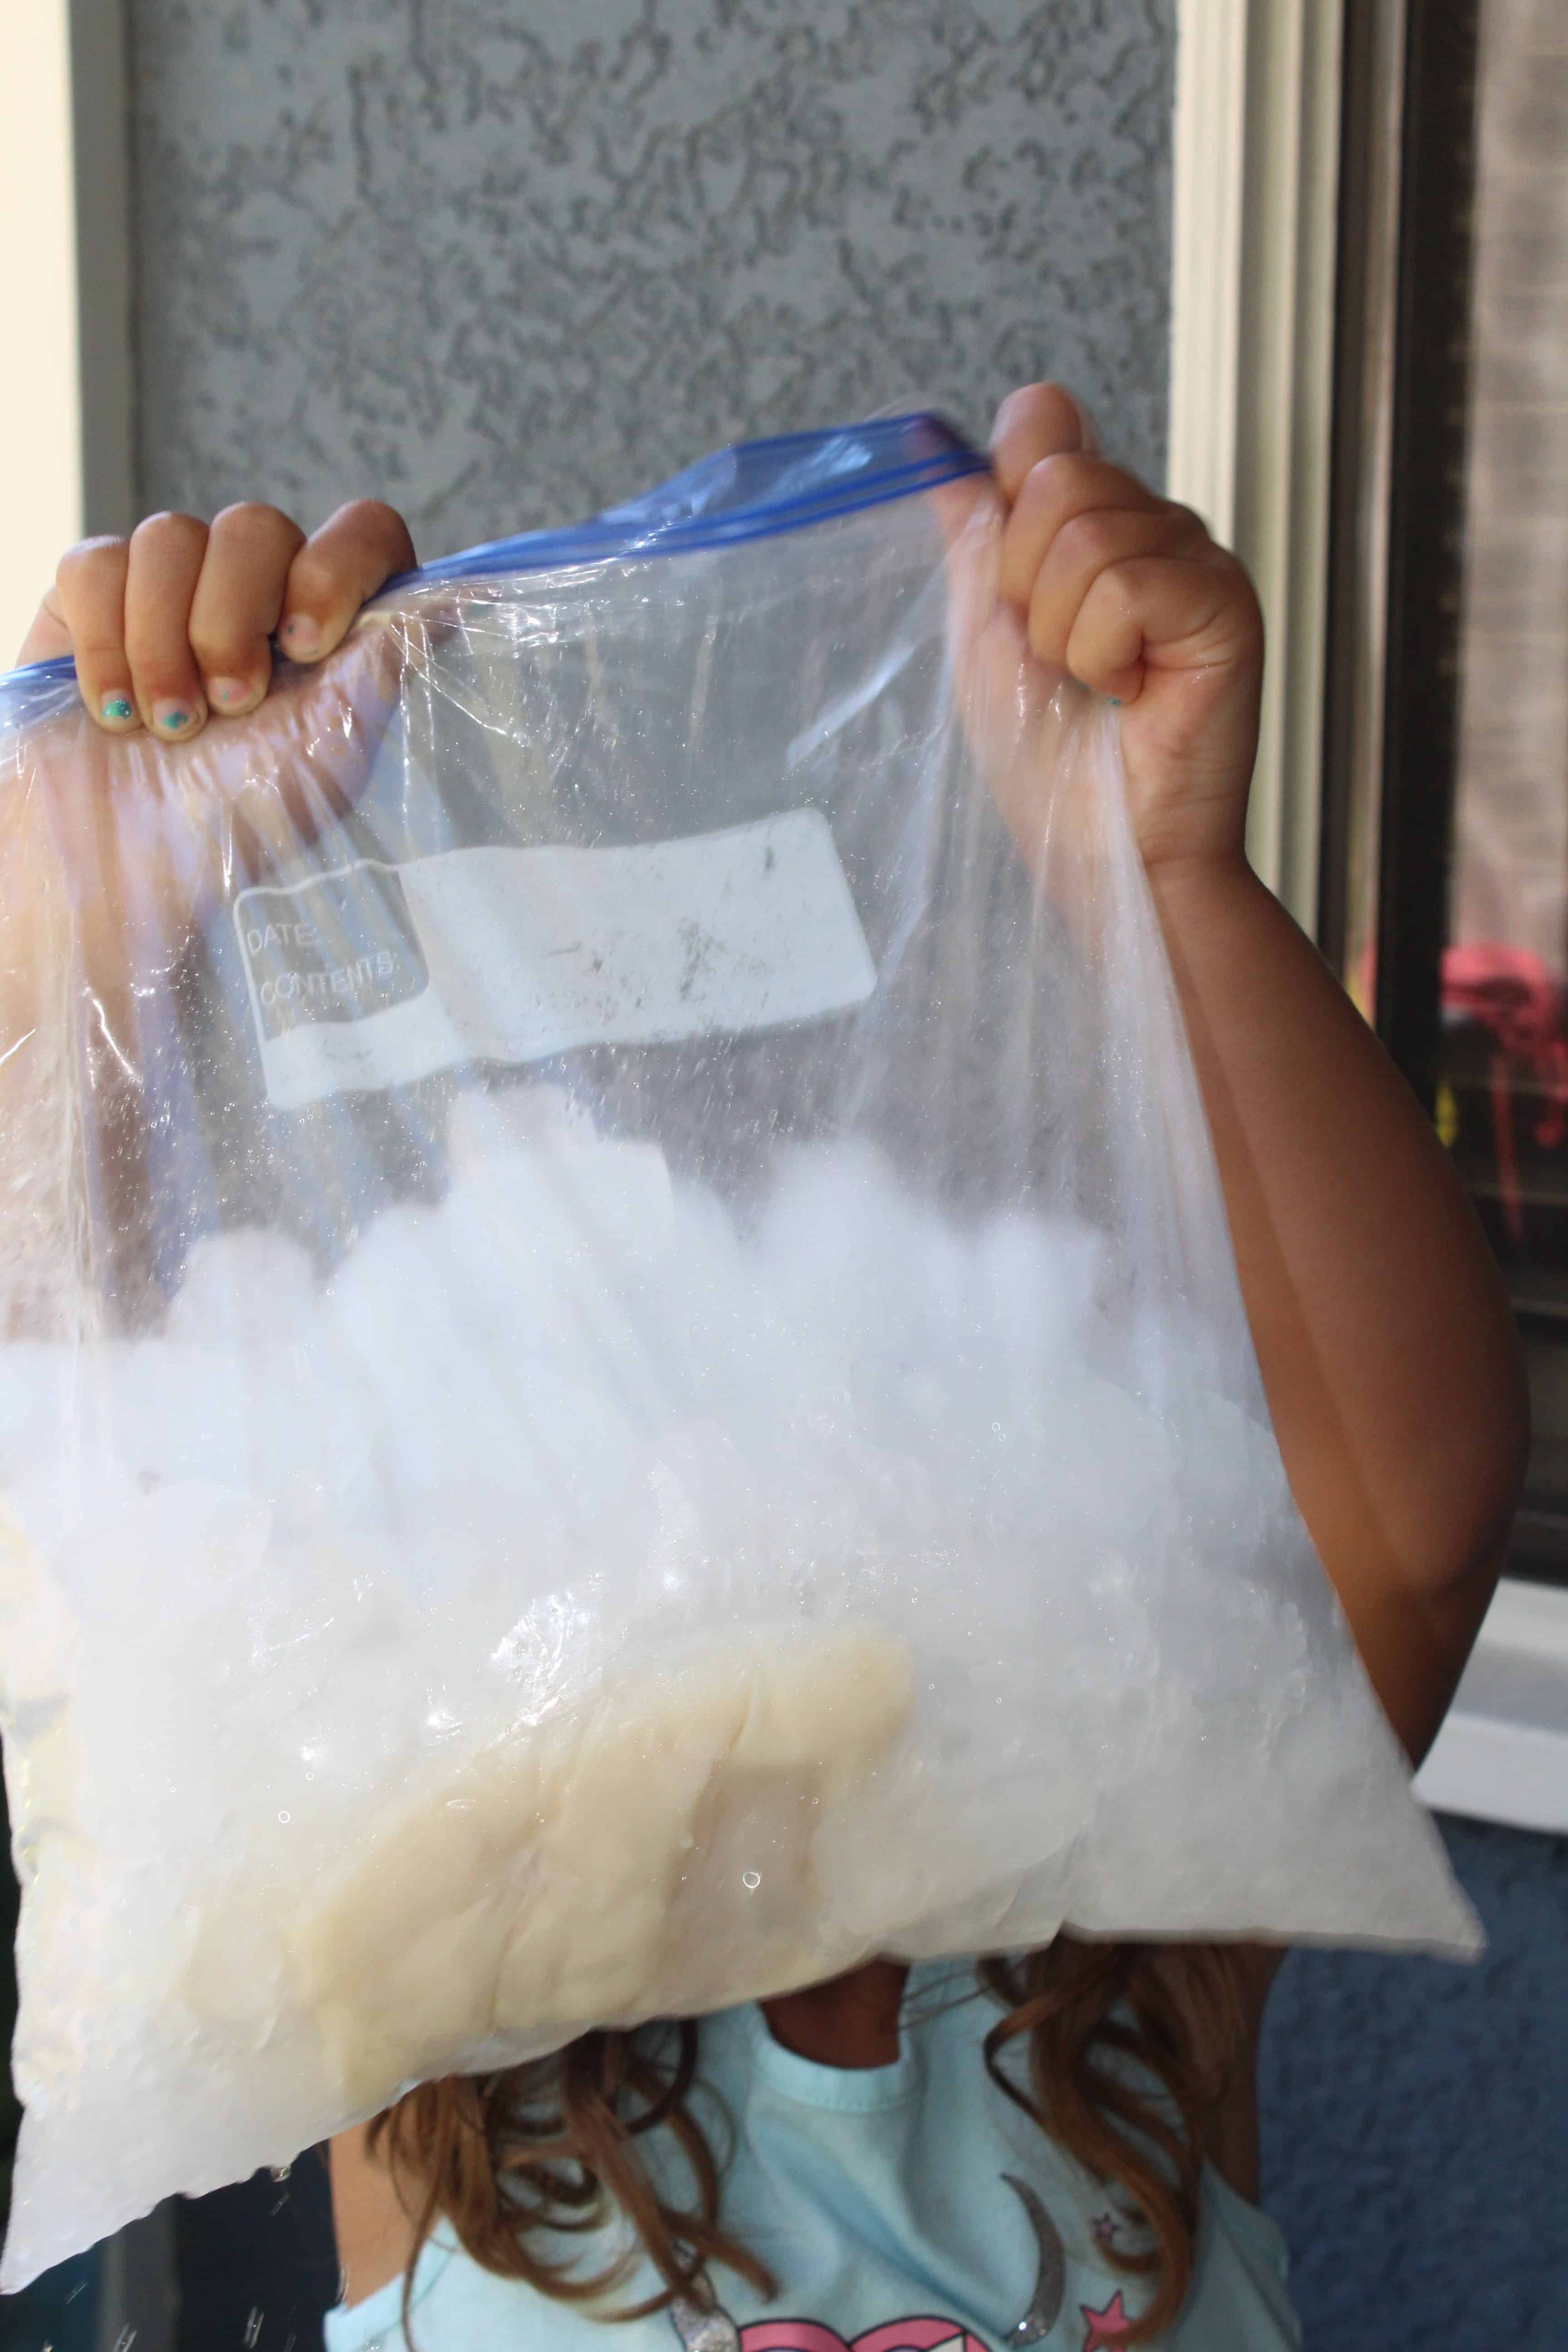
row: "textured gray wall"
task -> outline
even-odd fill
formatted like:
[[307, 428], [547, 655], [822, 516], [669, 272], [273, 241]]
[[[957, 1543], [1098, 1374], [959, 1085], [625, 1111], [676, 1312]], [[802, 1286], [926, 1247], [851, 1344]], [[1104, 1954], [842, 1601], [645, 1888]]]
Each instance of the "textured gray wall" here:
[[211, 511], [238, 494], [268, 496], [313, 523], [343, 496], [375, 491], [406, 509], [423, 554], [593, 509], [740, 436], [835, 421], [893, 401], [929, 400], [981, 433], [1002, 390], [1046, 372], [1084, 391], [1117, 451], [1158, 475], [1165, 425], [1173, 0], [129, 0], [136, 120], [142, 502]]

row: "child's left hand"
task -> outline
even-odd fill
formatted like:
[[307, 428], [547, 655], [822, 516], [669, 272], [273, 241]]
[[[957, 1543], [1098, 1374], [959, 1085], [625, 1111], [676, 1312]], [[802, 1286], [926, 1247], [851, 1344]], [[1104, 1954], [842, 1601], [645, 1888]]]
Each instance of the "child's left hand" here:
[[[1154, 493], [1093, 451], [1080, 408], [1061, 387], [1046, 383], [1022, 388], [1002, 403], [993, 435], [994, 478], [1005, 509], [999, 559], [998, 598], [968, 651], [980, 663], [979, 689], [1015, 706], [1029, 657], [1119, 701], [1130, 811], [1145, 868], [1195, 860], [1235, 865], [1242, 856], [1247, 796], [1257, 748], [1264, 632], [1256, 595], [1239, 562], [1215, 544], [1198, 516]], [[1008, 811], [1020, 833], [1022, 811]]]

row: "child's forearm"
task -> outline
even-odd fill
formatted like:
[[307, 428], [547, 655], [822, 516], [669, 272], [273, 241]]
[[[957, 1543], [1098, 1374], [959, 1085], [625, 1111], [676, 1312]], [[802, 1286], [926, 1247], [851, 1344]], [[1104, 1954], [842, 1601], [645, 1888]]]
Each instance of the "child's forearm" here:
[[1184, 1008], [1216, 1150], [1246, 1303], [1285, 1464], [1304, 1517], [1337, 1584], [1441, 1594], [1462, 1586], [1498, 1553], [1516, 1499], [1529, 1430], [1520, 1355], [1503, 1286], [1463, 1187], [1418, 1105], [1319, 957], [1279, 905], [1240, 861], [1194, 860], [1152, 869], [1151, 880]]

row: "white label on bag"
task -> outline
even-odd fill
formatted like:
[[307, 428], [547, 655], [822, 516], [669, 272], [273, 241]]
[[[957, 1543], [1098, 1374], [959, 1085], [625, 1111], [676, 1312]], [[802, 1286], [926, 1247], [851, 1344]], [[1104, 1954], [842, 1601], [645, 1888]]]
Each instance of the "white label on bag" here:
[[639, 845], [465, 848], [396, 866], [365, 860], [294, 886], [250, 887], [235, 900], [235, 914], [270, 1101], [289, 1109], [337, 1092], [378, 1090], [477, 1058], [524, 1064], [592, 1044], [645, 1044], [780, 1026], [854, 1008], [872, 994], [877, 975], [826, 819], [804, 809], [721, 832]]

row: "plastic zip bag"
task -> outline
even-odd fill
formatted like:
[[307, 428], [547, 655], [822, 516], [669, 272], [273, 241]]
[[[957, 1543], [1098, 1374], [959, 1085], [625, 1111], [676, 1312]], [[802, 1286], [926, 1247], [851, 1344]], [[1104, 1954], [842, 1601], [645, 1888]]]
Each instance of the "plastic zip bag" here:
[[823, 1977], [879, 1951], [913, 1957], [1037, 1945], [1057, 1933], [1256, 1933], [1473, 1947], [1476, 1929], [1367, 1685], [1282, 1473], [1249, 1339], [1200, 1098], [1122, 798], [1114, 714], [1069, 683], [1009, 659], [990, 633], [1000, 513], [982, 461], [932, 418], [909, 417], [734, 449], [590, 525], [481, 548], [394, 584], [318, 672], [282, 670], [263, 709], [183, 748], [100, 736], [58, 663], [0, 686], [0, 1717], [23, 1902], [16, 2074], [26, 2107], [4, 2288], [149, 2208], [281, 2161], [423, 2080], [540, 2054], [591, 2026], [700, 2011]]

